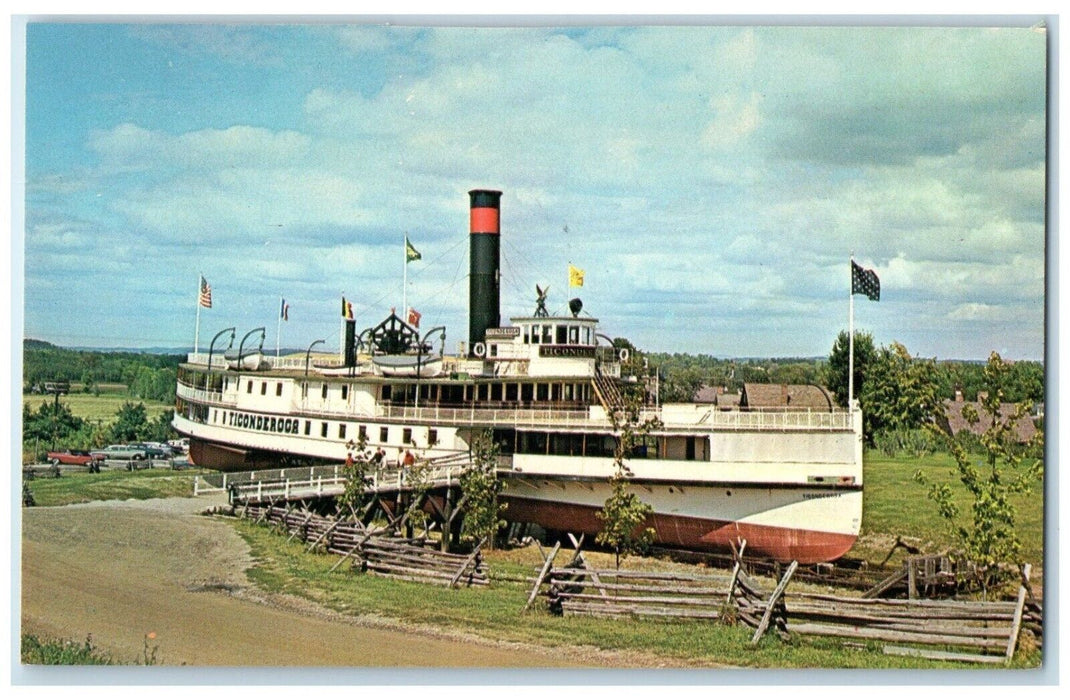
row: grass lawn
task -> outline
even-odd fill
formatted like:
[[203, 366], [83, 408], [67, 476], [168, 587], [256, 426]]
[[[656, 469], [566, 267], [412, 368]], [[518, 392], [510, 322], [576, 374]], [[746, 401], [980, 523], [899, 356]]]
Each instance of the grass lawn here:
[[[246, 573], [263, 589], [305, 597], [338, 612], [351, 616], [372, 615], [414, 624], [447, 628], [496, 640], [547, 645], [577, 645], [606, 650], [656, 654], [693, 667], [728, 666], [787, 669], [978, 668], [971, 664], [958, 664], [883, 655], [876, 646], [847, 649], [837, 641], [796, 637], [785, 643], [774, 635], [765, 635], [756, 648], [748, 645], [754, 631], [744, 626], [727, 626], [714, 622], [578, 617], [559, 617], [549, 614], [541, 597], [530, 611], [521, 613], [533, 584], [510, 579], [534, 578], [541, 563], [537, 547], [508, 551], [488, 551], [485, 557], [493, 584], [485, 588], [455, 589], [395, 580], [351, 572], [346, 566], [331, 572], [339, 556], [307, 553], [303, 544], [287, 541], [287, 537], [266, 526], [240, 521], [235, 525], [251, 547], [257, 565]], [[630, 557], [623, 568], [697, 569], [680, 564]], [[1033, 668], [1040, 662], [1036, 652], [1016, 657], [1014, 667]], [[594, 567], [611, 566], [607, 555], [588, 553]], [[557, 561], [567, 561], [568, 553], [563, 550]]]
[[[72, 393], [61, 396], [60, 402], [67, 405], [74, 415], [94, 423], [108, 424], [114, 421], [116, 413], [124, 403], [144, 403], [148, 420], [153, 420], [166, 411], [174, 408], [173, 404], [155, 401], [144, 400], [124, 394], [101, 394], [97, 396], [92, 394]], [[23, 401], [32, 411], [36, 411], [42, 403], [54, 401], [54, 397], [46, 395], [23, 395]]]
[[[951, 485], [956, 499], [960, 506], [960, 518], [970, 518], [968, 494], [957, 478], [949, 474], [954, 467], [954, 459], [949, 454], [938, 454], [921, 458], [905, 457], [890, 458], [874, 451], [866, 451], [864, 458], [864, 499], [862, 536], [849, 554], [878, 564], [885, 557], [898, 536], [913, 545], [921, 547], [924, 554], [944, 551], [953, 545], [947, 521], [940, 516], [935, 503], [927, 498], [926, 488], [914, 481], [911, 475], [920, 468], [933, 481], [947, 481]], [[1038, 567], [1043, 565], [1043, 522], [1045, 502], [1042, 483], [1036, 485], [1031, 493], [1016, 496], [1012, 501], [1017, 509], [1019, 532], [1024, 560]], [[904, 550], [898, 549], [895, 561], [902, 556]]]
[[121, 470], [103, 471], [99, 473], [77, 472], [67, 473], [59, 478], [37, 478], [28, 482], [37, 506], [57, 506], [103, 500], [116, 500], [162, 498], [177, 496], [182, 497], [192, 497], [194, 476], [207, 472], [198, 468], [179, 471], [168, 469], [148, 469], [132, 472]]

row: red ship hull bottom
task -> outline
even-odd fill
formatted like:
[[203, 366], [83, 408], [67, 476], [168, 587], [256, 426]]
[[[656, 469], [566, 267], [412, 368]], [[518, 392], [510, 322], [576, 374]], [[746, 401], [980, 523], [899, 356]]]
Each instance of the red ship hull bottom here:
[[[747, 541], [746, 554], [767, 557], [783, 562], [798, 561], [801, 565], [832, 561], [844, 555], [858, 539], [855, 535], [758, 525], [735, 521], [728, 521], [662, 514], [655, 514], [648, 519], [646, 526], [655, 528], [657, 544], [692, 550], [721, 551], [729, 552], [742, 539]], [[502, 516], [508, 521], [534, 523], [546, 528], [593, 536], [602, 529], [602, 521], [596, 517], [599, 509], [588, 506], [506, 496], [502, 499], [509, 504]]]

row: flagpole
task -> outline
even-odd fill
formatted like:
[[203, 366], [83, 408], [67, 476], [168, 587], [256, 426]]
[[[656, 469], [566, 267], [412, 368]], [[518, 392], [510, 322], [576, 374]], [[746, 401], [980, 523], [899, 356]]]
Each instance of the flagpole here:
[[849, 286], [849, 385], [849, 400], [848, 409], [853, 410], [854, 403], [853, 392], [854, 379], [853, 374], [854, 359], [853, 326], [854, 305], [853, 302], [853, 278], [854, 262], [852, 253], [850, 257], [851, 265], [851, 274]]
[[194, 353], [199, 354], [199, 334], [200, 312], [201, 305], [200, 296], [200, 289], [203, 278], [203, 274], [200, 274], [198, 281], [198, 288], [196, 296], [196, 315], [195, 338], [195, 344]]
[[407, 303], [407, 269], [408, 257], [407, 234], [406, 232], [403, 241], [403, 297], [402, 314], [403, 318], [407, 323], [407, 316], [408, 312]]
[[276, 353], [276, 359], [279, 359], [280, 355], [280, 340], [281, 336], [282, 310], [282, 306], [284, 303], [284, 298], [280, 296], [280, 312], [278, 317], [277, 326]]

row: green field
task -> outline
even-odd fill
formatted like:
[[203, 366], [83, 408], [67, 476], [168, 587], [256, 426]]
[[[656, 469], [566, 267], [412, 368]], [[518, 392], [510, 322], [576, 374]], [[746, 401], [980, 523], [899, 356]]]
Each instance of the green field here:
[[[142, 403], [146, 406], [147, 419], [153, 420], [163, 413], [174, 408], [173, 404], [154, 401], [148, 401], [118, 393], [108, 393], [97, 396], [92, 394], [73, 393], [61, 396], [60, 402], [68, 406], [74, 415], [93, 423], [110, 424], [115, 418], [116, 413], [124, 403]], [[23, 401], [32, 411], [36, 411], [42, 403], [55, 401], [51, 395], [23, 395]]]
[[[939, 515], [935, 504], [926, 497], [926, 488], [913, 481], [912, 474], [919, 468], [933, 480], [948, 480], [964, 513], [968, 518], [968, 504], [965, 488], [949, 473], [955, 462], [948, 454], [938, 454], [921, 458], [907, 457], [890, 458], [869, 450], [864, 456], [864, 500], [862, 536], [849, 554], [876, 563], [883, 560], [898, 536], [909, 544], [920, 546], [925, 553], [943, 552], [953, 544], [946, 521]], [[1017, 509], [1023, 559], [1036, 567], [1043, 567], [1043, 522], [1045, 501], [1042, 482], [1030, 493], [1014, 497], [1012, 501]], [[904, 554], [900, 548], [893, 562]]]

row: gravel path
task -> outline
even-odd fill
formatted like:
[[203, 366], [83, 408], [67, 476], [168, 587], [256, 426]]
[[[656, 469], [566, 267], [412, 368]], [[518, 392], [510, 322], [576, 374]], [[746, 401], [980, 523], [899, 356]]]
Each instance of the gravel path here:
[[247, 546], [227, 523], [197, 515], [214, 503], [205, 499], [172, 498], [143, 501], [112, 501], [54, 508], [30, 508], [22, 510], [22, 630], [47, 638], [81, 641], [91, 634], [95, 646], [119, 660], [133, 662], [143, 656], [146, 642], [157, 649], [157, 663], [164, 665], [218, 666], [473, 667], [496, 668], [544, 667], [615, 668], [665, 666], [665, 659], [584, 649], [554, 649], [490, 642], [436, 630], [405, 627], [388, 621], [355, 621], [299, 598], [265, 593], [252, 586], [243, 572], [252, 564]]

